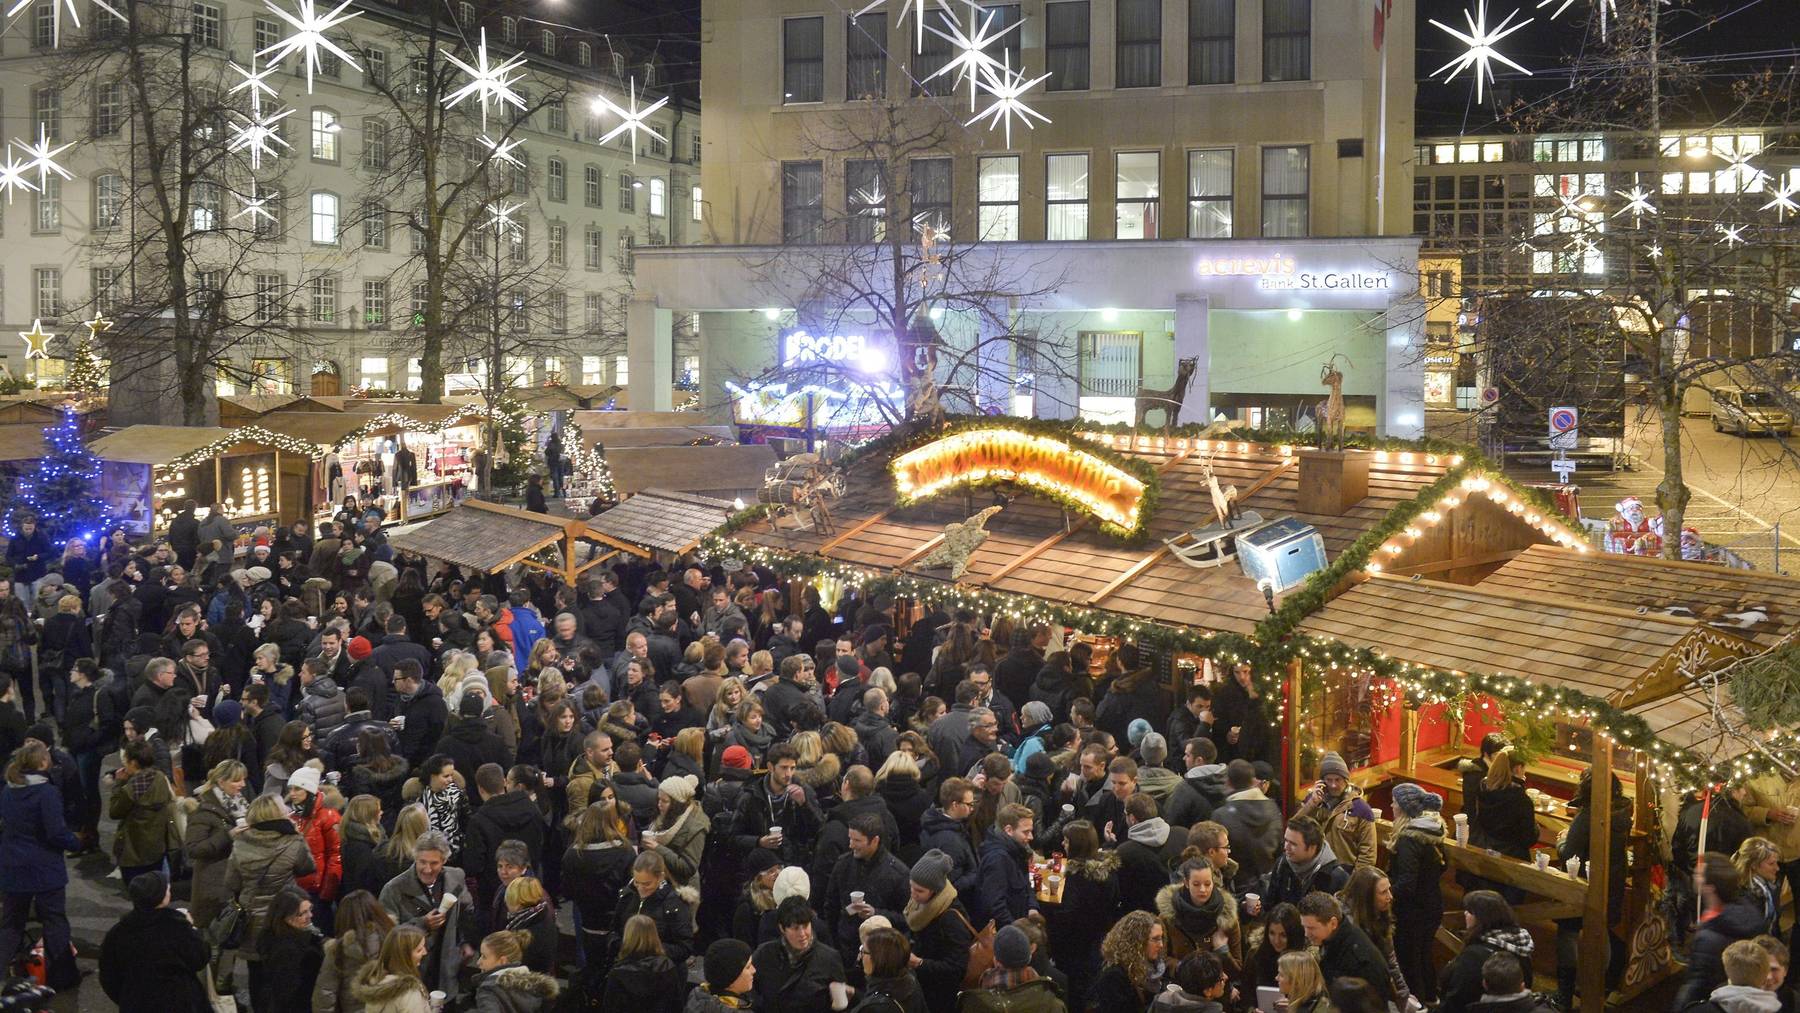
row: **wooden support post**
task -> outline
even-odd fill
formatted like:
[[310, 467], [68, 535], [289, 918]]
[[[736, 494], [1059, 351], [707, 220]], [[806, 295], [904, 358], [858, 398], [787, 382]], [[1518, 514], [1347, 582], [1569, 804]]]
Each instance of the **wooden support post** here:
[[1580, 939], [1579, 982], [1579, 1005], [1582, 1013], [1604, 1013], [1605, 1008], [1608, 955], [1610, 951], [1607, 906], [1610, 878], [1625, 871], [1610, 869], [1610, 841], [1612, 816], [1611, 791], [1613, 744], [1596, 729], [1593, 735], [1589, 824], [1589, 872]]
[[1399, 757], [1400, 773], [1404, 776], [1411, 778], [1416, 770], [1417, 758], [1417, 744], [1420, 715], [1403, 696], [1401, 705], [1402, 709], [1399, 748]]
[[1302, 689], [1302, 663], [1297, 657], [1289, 661], [1285, 687], [1287, 719], [1287, 737], [1283, 750], [1283, 779], [1286, 797], [1282, 799], [1283, 812], [1291, 815], [1293, 808], [1292, 804], [1299, 796], [1301, 741], [1300, 734], [1301, 693]]

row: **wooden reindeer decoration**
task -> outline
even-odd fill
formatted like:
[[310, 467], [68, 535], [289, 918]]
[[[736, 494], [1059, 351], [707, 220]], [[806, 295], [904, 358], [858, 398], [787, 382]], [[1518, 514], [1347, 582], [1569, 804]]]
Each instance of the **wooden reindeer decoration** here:
[[1347, 358], [1335, 352], [1322, 367], [1320, 381], [1330, 392], [1327, 398], [1320, 405], [1319, 415], [1320, 449], [1340, 451], [1345, 450], [1344, 437], [1344, 403], [1342, 389], [1345, 374], [1335, 366], [1338, 359], [1343, 358], [1346, 365], [1354, 365]]
[[1219, 527], [1229, 529], [1242, 517], [1239, 505], [1239, 491], [1237, 487], [1222, 488], [1214, 469], [1215, 453], [1208, 453], [1199, 463], [1208, 489], [1217, 521]]

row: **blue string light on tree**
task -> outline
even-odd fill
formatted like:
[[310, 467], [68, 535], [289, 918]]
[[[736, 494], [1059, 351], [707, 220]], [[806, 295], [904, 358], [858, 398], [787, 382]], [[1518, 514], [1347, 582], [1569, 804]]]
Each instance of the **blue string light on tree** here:
[[73, 406], [64, 406], [60, 421], [44, 430], [48, 450], [35, 467], [18, 478], [13, 506], [0, 521], [0, 528], [9, 538], [16, 533], [16, 519], [23, 511], [36, 517], [39, 526], [57, 547], [75, 538], [94, 543], [115, 518], [106, 501], [95, 494], [101, 475], [101, 460], [87, 449], [82, 440], [80, 417]]

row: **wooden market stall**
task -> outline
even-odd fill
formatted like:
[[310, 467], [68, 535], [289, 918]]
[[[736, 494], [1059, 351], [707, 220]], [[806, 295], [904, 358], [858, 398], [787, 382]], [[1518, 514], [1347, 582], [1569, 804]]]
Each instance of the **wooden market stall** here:
[[588, 531], [611, 539], [613, 544], [628, 543], [672, 557], [691, 551], [708, 535], [722, 525], [734, 511], [732, 502], [664, 489], [646, 489], [588, 520]]
[[296, 395], [290, 394], [271, 393], [267, 394], [246, 394], [221, 396], [217, 398], [220, 425], [229, 428], [254, 423], [272, 411], [292, 404], [301, 399]]
[[766, 445], [749, 445], [733, 443], [713, 446], [635, 447], [607, 448], [605, 459], [620, 498], [624, 498], [652, 488], [707, 494], [729, 500], [733, 498], [752, 498], [763, 483], [765, 474], [777, 462], [774, 449]]
[[[305, 481], [312, 516], [330, 513], [348, 495], [379, 503], [391, 521], [416, 521], [448, 511], [475, 482], [482, 416], [458, 405], [411, 405], [400, 409], [401, 402], [365, 402], [358, 399], [325, 399], [371, 410], [308, 412], [272, 411], [257, 423], [269, 430], [317, 444], [322, 448]], [[403, 451], [411, 456], [410, 474], [402, 473]]]
[[281, 440], [253, 427], [239, 428], [135, 425], [96, 439], [89, 447], [102, 462], [100, 495], [134, 535], [163, 533], [183, 501], [193, 499], [204, 509], [214, 501], [223, 502], [232, 521], [238, 524], [286, 524], [303, 517], [304, 499], [301, 489], [283, 477], [283, 462], [291, 456], [307, 457], [300, 443]]
[[[555, 574], [573, 587], [582, 573], [621, 552], [649, 556], [643, 548], [590, 529], [585, 520], [529, 512], [483, 501], [466, 500], [442, 516], [421, 525], [394, 533], [389, 542], [394, 548], [484, 573], [498, 572], [518, 564]], [[596, 552], [583, 561], [579, 546], [583, 540], [602, 543], [612, 551]]]

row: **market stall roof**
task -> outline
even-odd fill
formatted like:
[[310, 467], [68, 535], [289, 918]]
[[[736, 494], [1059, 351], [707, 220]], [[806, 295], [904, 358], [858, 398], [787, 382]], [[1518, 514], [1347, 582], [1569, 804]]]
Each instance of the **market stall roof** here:
[[219, 427], [196, 427], [149, 425], [134, 425], [101, 437], [91, 443], [89, 449], [103, 461], [158, 465], [171, 461], [183, 455], [226, 439], [238, 430]]
[[[533, 413], [544, 413], [557, 410], [578, 410], [592, 408], [596, 401], [602, 403], [624, 388], [614, 385], [552, 385], [544, 386], [510, 388], [505, 393], [505, 397], [517, 402]], [[485, 406], [489, 400], [485, 394], [476, 392], [451, 395], [445, 398], [446, 403]]]
[[335, 447], [378, 417], [373, 413], [351, 412], [300, 412], [270, 414], [259, 420], [257, 424], [270, 431], [328, 447]]
[[636, 546], [590, 530], [583, 519], [536, 513], [476, 500], [466, 500], [446, 514], [417, 527], [395, 533], [389, 539], [394, 548], [485, 572], [495, 572], [520, 562], [546, 548], [562, 545], [567, 566], [554, 568], [554, 572], [564, 573], [572, 584], [575, 575], [605, 556], [599, 556], [578, 567], [569, 560], [575, 541], [586, 537], [641, 556], [649, 554]]
[[1757, 650], [1750, 642], [1688, 618], [1622, 609], [1538, 590], [1521, 591], [1377, 574], [1338, 596], [1299, 623], [1300, 632], [1379, 650], [1389, 657], [1450, 672], [1474, 672], [1513, 676], [1538, 684], [1571, 687], [1624, 708], [1679, 693], [1685, 684], [1676, 668], [1686, 650], [1723, 658], [1745, 657]]
[[272, 413], [297, 413], [340, 412], [345, 410], [344, 403], [353, 399], [332, 395], [301, 395], [281, 404], [272, 407], [266, 410]]
[[[66, 404], [71, 403], [72, 395], [65, 392], [30, 391], [13, 395], [0, 395], [0, 424], [38, 423], [40, 427], [58, 421]], [[106, 409], [107, 401], [104, 396], [73, 399], [77, 414], [85, 416]]]
[[775, 450], [767, 445], [728, 444], [719, 446], [608, 447], [606, 457], [616, 490], [623, 497], [654, 488], [677, 491], [737, 495], [753, 494], [763, 483], [765, 471], [776, 462]]
[[700, 424], [712, 424], [717, 421], [707, 413], [699, 412], [656, 411], [623, 411], [582, 410], [575, 413], [573, 419], [585, 432], [601, 429], [676, 427]]
[[727, 520], [734, 511], [733, 504], [724, 500], [661, 489], [647, 489], [587, 521], [588, 529], [616, 540], [676, 554], [688, 551]]
[[249, 394], [220, 396], [218, 400], [221, 421], [231, 424], [242, 424], [258, 420], [267, 413], [292, 404], [301, 399], [295, 395], [289, 394], [272, 393], [268, 394]]
[[16, 424], [12, 425], [0, 425], [0, 461], [24, 461], [42, 458], [49, 450], [44, 434], [45, 425], [40, 424]]
[[583, 449], [591, 449], [597, 444], [603, 444], [609, 452], [617, 448], [655, 447], [675, 447], [691, 445], [698, 440], [709, 440], [735, 445], [737, 439], [734, 427], [729, 425], [695, 425], [682, 427], [660, 427], [617, 429], [582, 429]]
[[1482, 586], [1579, 598], [1624, 609], [1644, 608], [1657, 613], [1671, 608], [1688, 610], [1696, 617], [1729, 629], [1757, 643], [1770, 646], [1800, 627], [1800, 578], [1762, 571], [1734, 569], [1718, 565], [1605, 553], [1580, 553], [1562, 548], [1539, 545], [1529, 548], [1482, 581]]
[[[1202, 629], [1249, 633], [1269, 611], [1260, 591], [1235, 562], [1198, 570], [1169, 553], [1162, 540], [1212, 523], [1212, 507], [1198, 442], [1117, 438], [1097, 434], [1096, 439], [1159, 469], [1162, 492], [1144, 545], [1126, 546], [1077, 521], [1071, 533], [1057, 504], [1028, 494], [1018, 496], [985, 526], [990, 536], [974, 553], [961, 583], [1079, 606], [1089, 606]], [[820, 553], [836, 561], [880, 570], [902, 569], [921, 577], [946, 578], [947, 570], [921, 570], [916, 564], [945, 527], [994, 502], [991, 492], [952, 493], [908, 507], [895, 507], [894, 482], [883, 461], [869, 455], [857, 461], [845, 477], [846, 495], [829, 504], [836, 530], [827, 534], [759, 521], [733, 534], [739, 540], [789, 552]], [[1371, 458], [1367, 497], [1337, 517], [1299, 512], [1298, 458], [1268, 444], [1222, 443], [1208, 446], [1220, 485], [1239, 489], [1241, 506], [1270, 520], [1291, 515], [1317, 528], [1329, 558], [1334, 558], [1394, 508], [1411, 500], [1453, 466], [1450, 458], [1420, 453], [1374, 453]]]

